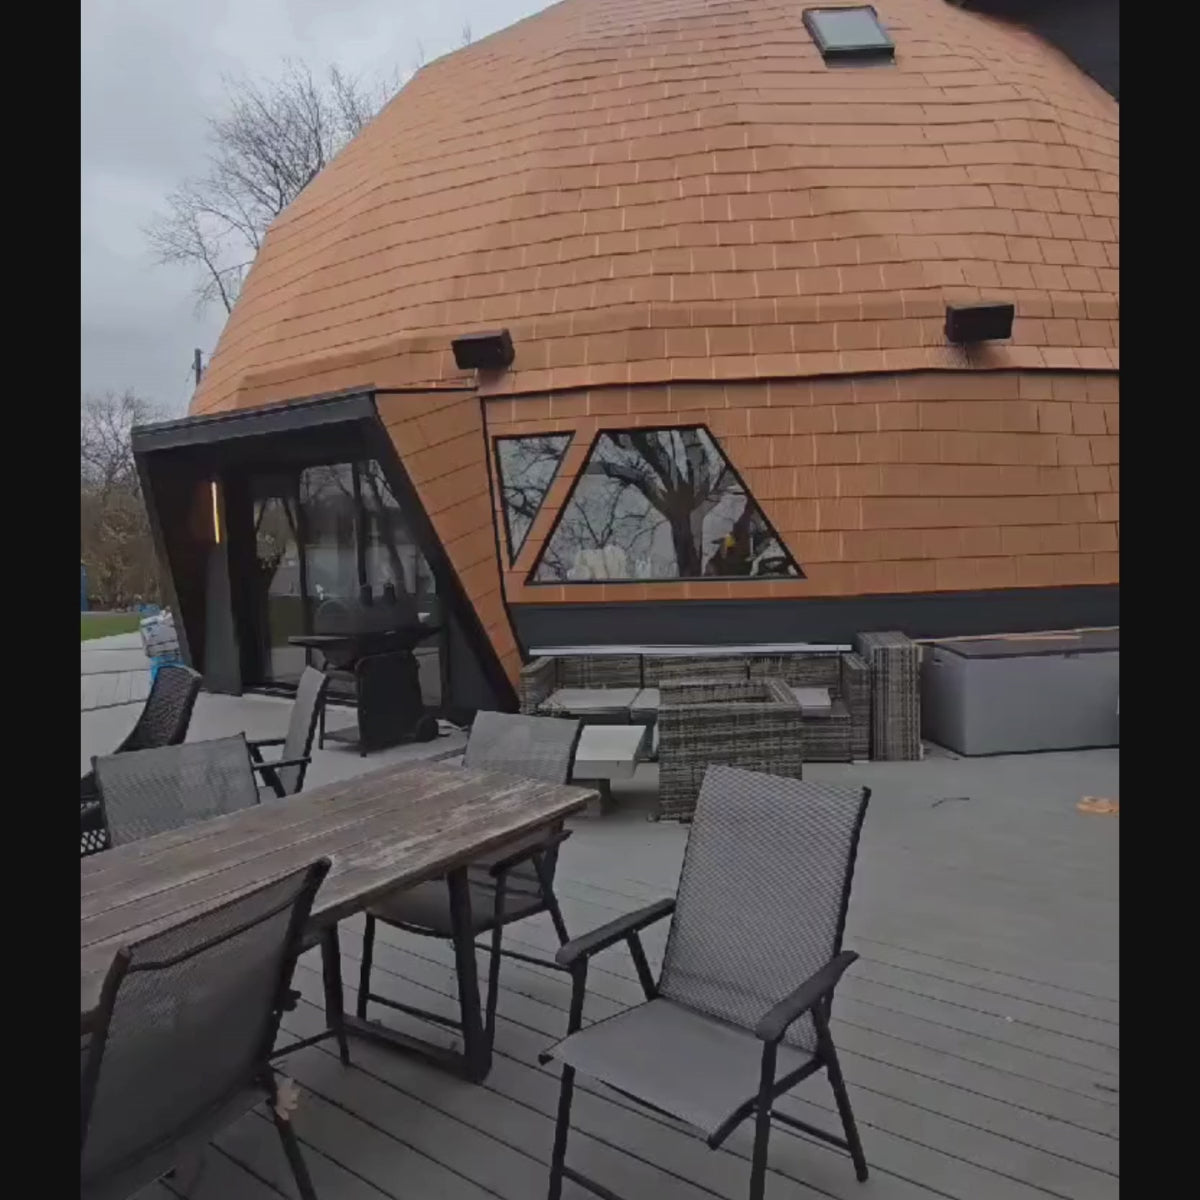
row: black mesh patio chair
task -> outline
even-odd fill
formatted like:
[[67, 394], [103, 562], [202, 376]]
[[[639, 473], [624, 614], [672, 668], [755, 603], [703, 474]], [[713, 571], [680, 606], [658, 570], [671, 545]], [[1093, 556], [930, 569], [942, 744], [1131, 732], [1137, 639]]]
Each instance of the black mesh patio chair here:
[[[134, 727], [113, 753], [118, 754], [180, 744], [185, 740], [196, 700], [201, 686], [201, 675], [180, 663], [161, 666], [154, 679], [146, 701]], [[81, 777], [81, 857], [107, 848], [108, 842], [99, 808], [94, 771]]]
[[[855, 859], [870, 790], [830, 786], [715, 765], [706, 772], [695, 810], [676, 899], [659, 901], [567, 943], [556, 957], [574, 976], [567, 1038], [539, 1057], [564, 1063], [548, 1195], [560, 1200], [564, 1177], [609, 1200], [615, 1194], [565, 1164], [574, 1078], [578, 1070], [642, 1104], [696, 1127], [714, 1149], [745, 1119], [756, 1119], [749, 1194], [752, 1200], [764, 1197], [770, 1118], [850, 1152], [859, 1181], [867, 1180], [867, 1167], [829, 1027], [834, 987], [857, 955], [841, 948]], [[587, 964], [593, 955], [622, 941], [628, 943], [646, 1002], [582, 1029]], [[786, 1091], [822, 1069], [827, 1072], [843, 1127], [844, 1139], [772, 1108]], [[655, 981], [640, 941], [639, 931], [673, 913], [661, 972]]]
[[173, 1169], [178, 1161], [200, 1151], [215, 1134], [265, 1099], [303, 1200], [315, 1200], [315, 1192], [286, 1110], [281, 1106], [269, 1060], [313, 899], [330, 863], [326, 858], [118, 952], [104, 982], [97, 1025], [81, 1041], [81, 1200], [125, 1200]]
[[[468, 874], [472, 939], [490, 933], [488, 982], [485, 1006], [485, 1045], [490, 1048], [493, 1042], [501, 956], [553, 967], [554, 961], [537, 958], [502, 947], [503, 927], [546, 911], [562, 944], [569, 938], [553, 888], [559, 846], [570, 834], [561, 824], [507, 844], [471, 864]], [[581, 731], [580, 721], [479, 711], [472, 726], [462, 765], [557, 783], [567, 783]], [[356, 1015], [365, 1021], [369, 1000], [461, 1031], [462, 1016], [456, 1021], [370, 992], [370, 981], [376, 922], [381, 922], [408, 932], [452, 940], [454, 931], [448, 886], [444, 880], [434, 880], [395, 892], [367, 908]]]
[[245, 738], [240, 734], [231, 737], [169, 746], [95, 759], [93, 764], [104, 823], [113, 847], [253, 806], [260, 799]]
[[[102, 817], [108, 840], [113, 847], [250, 807], [261, 800], [244, 734], [230, 737], [112, 756], [94, 761]], [[319, 931], [306, 932], [303, 950], [321, 947], [328, 1031], [320, 1035], [282, 1048], [280, 1055], [334, 1036], [343, 1063], [349, 1064], [349, 1049], [344, 1027], [338, 930], [336, 924]]]
[[[272, 795], [283, 798], [301, 791], [311, 756], [312, 744], [330, 680], [324, 672], [307, 666], [300, 678], [285, 737], [249, 740], [248, 745], [254, 771], [262, 777], [264, 789], [269, 789]], [[282, 747], [278, 758], [268, 759], [262, 755], [263, 747]]]

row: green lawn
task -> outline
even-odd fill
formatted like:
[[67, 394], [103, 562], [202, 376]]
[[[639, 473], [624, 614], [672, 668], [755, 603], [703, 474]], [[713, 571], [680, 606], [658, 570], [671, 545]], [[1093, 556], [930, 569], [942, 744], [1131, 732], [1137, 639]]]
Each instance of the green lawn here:
[[105, 636], [138, 632], [139, 627], [139, 617], [137, 613], [81, 613], [81, 642]]

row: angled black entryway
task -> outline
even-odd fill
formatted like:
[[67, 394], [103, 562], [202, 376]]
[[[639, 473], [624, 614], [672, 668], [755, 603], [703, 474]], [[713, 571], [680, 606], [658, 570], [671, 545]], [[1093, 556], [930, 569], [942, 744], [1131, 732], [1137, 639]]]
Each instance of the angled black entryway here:
[[196, 417], [135, 428], [133, 443], [170, 603], [175, 610], [184, 655], [203, 673], [208, 689], [235, 693], [254, 688], [290, 690], [319, 652], [290, 640], [314, 633], [314, 614], [331, 604], [396, 603], [440, 629], [417, 648], [422, 698], [431, 710], [457, 719], [481, 707], [506, 708], [515, 704], [512, 688], [378, 416], [373, 392], [360, 392], [235, 413]]

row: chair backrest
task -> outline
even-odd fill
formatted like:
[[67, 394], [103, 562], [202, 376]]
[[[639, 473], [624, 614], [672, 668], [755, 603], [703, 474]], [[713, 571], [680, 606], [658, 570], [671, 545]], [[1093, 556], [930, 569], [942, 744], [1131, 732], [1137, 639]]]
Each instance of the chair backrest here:
[[[284, 760], [309, 757], [320, 711], [329, 683], [328, 677], [324, 672], [307, 666], [300, 678], [281, 755]], [[276, 773], [287, 795], [299, 792], [303, 786], [307, 764], [281, 768]]]
[[97, 758], [94, 765], [98, 789], [111, 844], [115, 846], [251, 806], [258, 802], [258, 792], [244, 735], [239, 734], [232, 737]]
[[[569, 780], [582, 726], [580, 720], [482, 711], [477, 713], [469, 735], [462, 765], [562, 784]], [[543, 861], [548, 879], [553, 880], [557, 859], [557, 846], [544, 855]], [[539, 833], [503, 847], [507, 851], [542, 840], [546, 833]], [[513, 875], [534, 883], [538, 879], [532, 867], [524, 866], [514, 870]]]
[[[832, 786], [715, 765], [708, 768], [699, 794], [689, 836], [659, 986], [661, 995], [708, 1015], [747, 1028], [840, 952], [860, 832], [870, 794], [869, 789]], [[786, 1040], [809, 1050], [815, 1049], [815, 1030], [809, 1017], [793, 1024]]]
[[554, 783], [566, 783], [569, 778], [581, 727], [580, 720], [479, 711], [472, 725], [464, 757], [464, 766], [493, 770]]
[[173, 1151], [182, 1143], [246, 1112], [256, 1089], [268, 1085], [268, 1059], [314, 897], [330, 863], [324, 859], [118, 952], [104, 984], [98, 1020], [89, 1040], [81, 1040], [81, 1197], [130, 1195], [173, 1166]]
[[192, 713], [201, 685], [201, 675], [183, 664], [168, 664], [161, 667], [156, 674], [143, 709], [130, 733], [117, 749], [116, 753], [137, 751], [182, 743], [186, 737]]

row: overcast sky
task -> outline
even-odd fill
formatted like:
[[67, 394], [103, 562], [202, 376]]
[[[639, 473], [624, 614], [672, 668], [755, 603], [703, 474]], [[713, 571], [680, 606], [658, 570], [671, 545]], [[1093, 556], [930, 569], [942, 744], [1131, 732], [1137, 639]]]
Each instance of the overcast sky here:
[[169, 192], [190, 175], [204, 173], [207, 118], [221, 109], [224, 76], [277, 77], [286, 58], [301, 60], [319, 71], [332, 62], [368, 82], [412, 71], [422, 47], [427, 62], [459, 45], [465, 23], [477, 39], [547, 6], [549, 0], [191, 0], [88, 0], [81, 7], [81, 381], [84, 393], [132, 388], [173, 415], [182, 415], [190, 397], [192, 347], [212, 351], [224, 320], [223, 308], [196, 315], [187, 269], [153, 264], [142, 232]]

